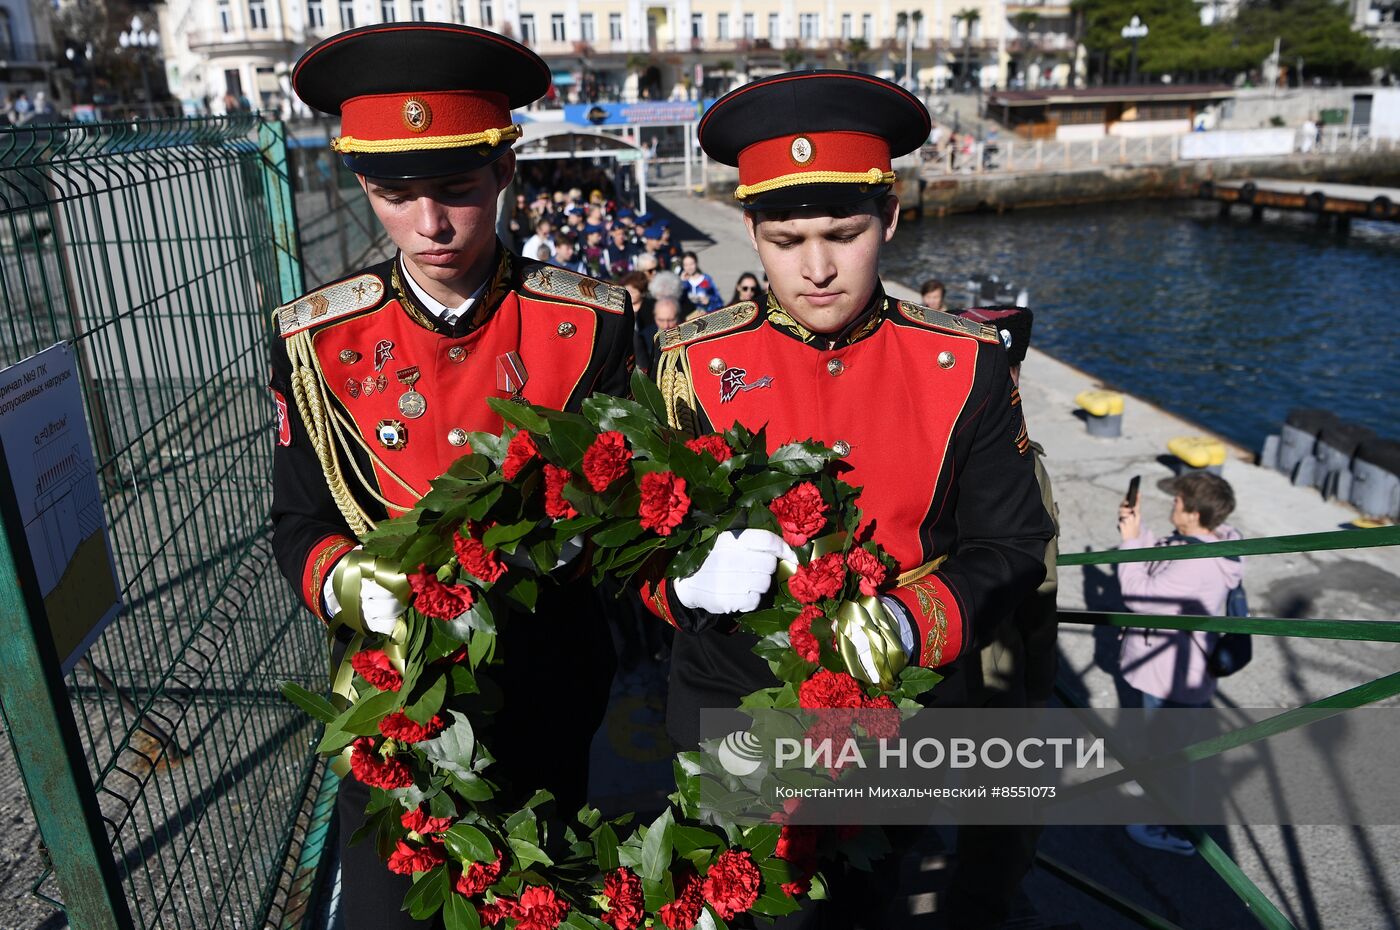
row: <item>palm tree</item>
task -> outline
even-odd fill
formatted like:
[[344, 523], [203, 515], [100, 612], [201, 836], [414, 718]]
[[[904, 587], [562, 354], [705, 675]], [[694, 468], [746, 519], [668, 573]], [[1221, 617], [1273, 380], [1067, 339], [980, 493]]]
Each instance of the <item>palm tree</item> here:
[[963, 22], [966, 26], [964, 34], [964, 61], [963, 76], [965, 80], [970, 79], [971, 55], [970, 42], [973, 25], [980, 20], [980, 12], [974, 8], [964, 8], [953, 15], [954, 22]]
[[1020, 60], [1020, 70], [1023, 80], [1032, 52], [1030, 38], [1030, 32], [1036, 27], [1040, 18], [1039, 14], [1032, 11], [1019, 11], [1010, 18], [1011, 22], [1021, 37], [1021, 44], [1022, 52]]
[[789, 46], [783, 50], [781, 57], [788, 71], [796, 70], [802, 65], [806, 57], [805, 52], [802, 48], [795, 46]]
[[860, 71], [860, 65], [870, 50], [869, 42], [864, 37], [854, 37], [847, 40], [843, 52], [843, 56], [848, 69], [855, 71]]

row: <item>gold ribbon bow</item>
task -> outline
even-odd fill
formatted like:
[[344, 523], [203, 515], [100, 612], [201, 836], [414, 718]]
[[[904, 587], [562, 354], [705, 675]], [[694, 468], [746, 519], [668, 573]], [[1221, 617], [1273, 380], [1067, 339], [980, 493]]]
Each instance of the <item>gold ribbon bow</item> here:
[[[897, 623], [876, 596], [863, 596], [854, 600], [842, 602], [833, 618], [833, 644], [850, 674], [862, 681], [879, 685], [882, 690], [891, 690], [909, 659], [900, 637]], [[813, 541], [811, 559], [844, 549], [847, 539], [846, 533], [833, 533]], [[776, 576], [780, 583], [786, 582], [796, 573], [800, 563], [789, 560], [779, 560]], [[862, 640], [868, 646], [875, 671], [873, 677], [861, 660], [859, 644]]]

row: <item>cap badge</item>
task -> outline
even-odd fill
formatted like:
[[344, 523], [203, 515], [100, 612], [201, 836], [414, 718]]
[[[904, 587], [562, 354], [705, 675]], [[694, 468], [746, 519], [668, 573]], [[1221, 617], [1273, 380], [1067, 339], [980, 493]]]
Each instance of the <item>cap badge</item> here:
[[431, 110], [426, 102], [416, 97], [410, 97], [403, 103], [402, 116], [403, 122], [408, 129], [414, 132], [425, 132], [432, 123], [432, 114]]
[[791, 142], [790, 153], [792, 161], [799, 166], [804, 166], [812, 160], [814, 153], [813, 145], [810, 139], [804, 136], [798, 136]]
[[732, 400], [738, 393], [772, 386], [773, 376], [764, 376], [752, 383], [746, 383], [747, 371], [741, 368], [730, 367], [721, 374], [721, 384], [720, 399], [723, 404]]

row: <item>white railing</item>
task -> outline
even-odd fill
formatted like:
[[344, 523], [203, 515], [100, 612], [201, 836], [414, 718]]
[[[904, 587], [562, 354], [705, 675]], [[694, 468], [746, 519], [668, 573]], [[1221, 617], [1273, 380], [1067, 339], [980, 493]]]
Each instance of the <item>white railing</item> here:
[[[1072, 171], [1119, 165], [1171, 164], [1183, 161], [1182, 145], [1183, 135], [1138, 136], [1112, 136], [1076, 141], [1030, 140], [1009, 136], [976, 143], [971, 147], [943, 145], [935, 154], [925, 149], [923, 172], [925, 176], [972, 173], [1016, 173], [1050, 171]], [[1400, 137], [1371, 135], [1365, 127], [1326, 127], [1308, 139], [1299, 129], [1294, 135], [1291, 153], [1278, 152], [1279, 157], [1400, 150]], [[1214, 157], [1257, 157], [1257, 153], [1243, 151], [1237, 155], [1226, 154]]]

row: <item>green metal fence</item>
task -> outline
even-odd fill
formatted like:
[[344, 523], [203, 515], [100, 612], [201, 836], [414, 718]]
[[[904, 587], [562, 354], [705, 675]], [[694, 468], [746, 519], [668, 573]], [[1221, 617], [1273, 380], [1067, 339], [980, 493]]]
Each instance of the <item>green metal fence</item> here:
[[[1400, 622], [1328, 619], [1304, 619], [1257, 617], [1239, 618], [1063, 611], [1059, 615], [1060, 622], [1100, 626], [1246, 633], [1254, 635], [1396, 643], [1400, 641]], [[1056, 563], [1061, 566], [1118, 564], [1127, 562], [1266, 555], [1346, 549], [1400, 546], [1400, 525], [1375, 528], [1239, 540], [1180, 547], [1119, 550], [1061, 554]], [[1198, 760], [1262, 740], [1318, 719], [1317, 710], [1340, 712], [1386, 700], [1400, 694], [1399, 670], [1294, 709], [1281, 709], [1277, 716], [1210, 741], [1181, 750]], [[1202, 827], [1193, 827], [1188, 831], [1202, 857], [1267, 930], [1296, 930], [1293, 923]], [[1063, 862], [1041, 852], [1036, 861], [1047, 872], [1138, 925], [1156, 930], [1181, 930], [1175, 923], [1133, 902]], [[1085, 706], [1073, 693], [1057, 685], [1056, 694], [1066, 706]]]
[[77, 360], [124, 609], [64, 677], [36, 630], [43, 607], [19, 586], [10, 544], [0, 532], [0, 693], [7, 728], [52, 864], [34, 890], [64, 907], [74, 929], [296, 926], [304, 912], [335, 787], [312, 752], [316, 724], [280, 698], [278, 685], [287, 678], [318, 689], [324, 680], [324, 642], [275, 568], [269, 545], [270, 458], [276, 429], [267, 384], [266, 342], [271, 308], [295, 295], [303, 284], [284, 134], [280, 125], [248, 117], [21, 128], [0, 133], [0, 367], [60, 341], [69, 344]]

